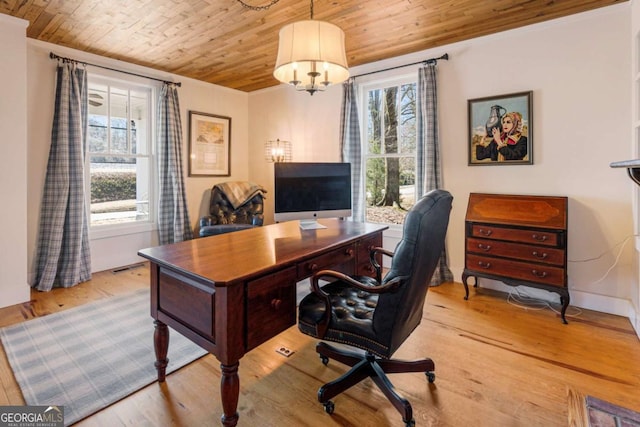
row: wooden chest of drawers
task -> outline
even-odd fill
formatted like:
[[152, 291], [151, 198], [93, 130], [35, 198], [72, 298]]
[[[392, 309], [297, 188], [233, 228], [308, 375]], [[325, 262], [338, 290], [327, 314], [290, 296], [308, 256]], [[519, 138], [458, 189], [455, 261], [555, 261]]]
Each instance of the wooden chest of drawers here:
[[570, 299], [568, 291], [567, 268], [567, 197], [531, 196], [471, 193], [469, 199], [465, 222], [465, 267], [462, 278], [465, 289], [465, 300], [469, 293], [467, 281], [469, 277], [474, 277], [476, 287], [478, 277], [497, 280], [511, 286], [528, 286], [542, 289], [559, 294], [562, 306], [561, 315], [563, 323], [567, 323], [565, 315]]

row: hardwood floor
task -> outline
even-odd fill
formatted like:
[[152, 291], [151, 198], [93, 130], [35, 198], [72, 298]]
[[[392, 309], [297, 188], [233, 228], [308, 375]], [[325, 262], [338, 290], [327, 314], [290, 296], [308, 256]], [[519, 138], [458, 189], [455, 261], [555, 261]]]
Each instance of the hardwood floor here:
[[[640, 412], [640, 341], [626, 318], [585, 310], [576, 318], [569, 317], [569, 325], [562, 325], [558, 315], [550, 311], [523, 310], [508, 303], [504, 294], [484, 289], [472, 289], [469, 300], [465, 301], [461, 283], [449, 283], [429, 290], [422, 323], [394, 356], [409, 359], [427, 355], [435, 361], [437, 380], [430, 385], [421, 374], [395, 374], [390, 377], [398, 390], [412, 403], [417, 426], [563, 426], [569, 425], [569, 407], [576, 404], [569, 397], [590, 395]], [[325, 367], [314, 352], [315, 341], [293, 327], [248, 353], [240, 362], [239, 426], [359, 426], [403, 426], [402, 419], [371, 381], [365, 381], [335, 399], [335, 414], [327, 415], [317, 401], [316, 392], [321, 385], [341, 375], [346, 368], [333, 360]], [[218, 360], [209, 355], [170, 375], [164, 384], [154, 383], [77, 424], [81, 426], [186, 426], [218, 425], [222, 411], [219, 395], [220, 368]], [[148, 287], [149, 273], [147, 263], [137, 268], [95, 274], [91, 281], [70, 289], [56, 289], [48, 293], [32, 292], [32, 302], [0, 309], [0, 327], [28, 320], [99, 299]], [[24, 401], [3, 350], [0, 354], [0, 405], [22, 405]], [[296, 352], [287, 358], [274, 352], [280, 345]]]

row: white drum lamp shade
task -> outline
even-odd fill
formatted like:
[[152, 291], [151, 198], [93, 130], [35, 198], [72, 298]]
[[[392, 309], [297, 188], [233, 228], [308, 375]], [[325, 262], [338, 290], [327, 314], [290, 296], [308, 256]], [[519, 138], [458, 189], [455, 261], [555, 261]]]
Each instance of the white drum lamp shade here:
[[345, 50], [345, 38], [343, 30], [329, 22], [314, 20], [303, 20], [285, 26], [280, 30], [278, 54], [273, 76], [281, 82], [293, 85], [299, 90], [306, 90], [312, 94], [317, 91], [326, 89], [329, 85], [343, 82], [349, 78], [349, 74]]

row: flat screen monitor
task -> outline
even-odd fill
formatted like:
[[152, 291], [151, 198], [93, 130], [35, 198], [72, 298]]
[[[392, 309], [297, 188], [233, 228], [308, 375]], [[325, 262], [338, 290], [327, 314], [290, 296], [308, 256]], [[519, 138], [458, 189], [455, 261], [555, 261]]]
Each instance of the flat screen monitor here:
[[305, 229], [310, 228], [325, 228], [316, 222], [317, 218], [351, 217], [351, 163], [295, 163], [279, 162], [274, 164], [275, 214], [274, 218], [276, 222], [295, 220], [300, 220], [300, 227]]

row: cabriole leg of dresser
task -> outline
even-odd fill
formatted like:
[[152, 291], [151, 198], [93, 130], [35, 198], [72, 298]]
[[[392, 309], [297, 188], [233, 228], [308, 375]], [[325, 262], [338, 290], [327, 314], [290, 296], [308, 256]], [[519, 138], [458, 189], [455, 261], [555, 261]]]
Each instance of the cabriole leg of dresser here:
[[565, 316], [567, 308], [568, 308], [570, 300], [570, 297], [568, 291], [569, 290], [563, 289], [562, 290], [558, 292], [560, 296], [560, 301], [562, 305], [561, 312], [561, 318], [564, 324], [568, 324], [568, 323]]
[[465, 269], [464, 271], [463, 269], [462, 280], [465, 290], [465, 295], [464, 299], [468, 301], [469, 294], [469, 290], [467, 281], [469, 277], [474, 277], [474, 287], [478, 287], [478, 281], [477, 276], [475, 276], [469, 272]]

